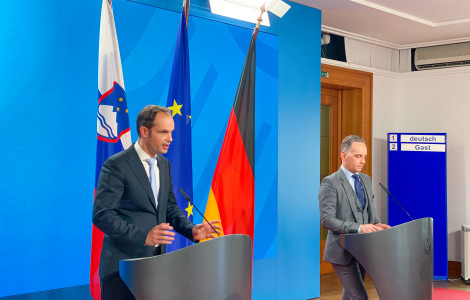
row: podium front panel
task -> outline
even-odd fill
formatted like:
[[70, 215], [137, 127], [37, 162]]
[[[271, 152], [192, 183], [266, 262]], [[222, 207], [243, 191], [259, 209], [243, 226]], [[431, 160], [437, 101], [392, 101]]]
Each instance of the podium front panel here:
[[159, 299], [163, 300], [186, 299], [220, 299], [247, 300], [251, 299], [251, 238], [246, 235], [228, 235], [190, 246], [170, 253], [152, 257], [120, 261], [120, 274], [123, 280], [137, 299], [142, 300]]
[[365, 269], [373, 281], [381, 300], [431, 300], [433, 288], [433, 220], [429, 218], [424, 218], [396, 226], [389, 229], [365, 234], [347, 234], [341, 235], [340, 240], [341, 245], [354, 256]]

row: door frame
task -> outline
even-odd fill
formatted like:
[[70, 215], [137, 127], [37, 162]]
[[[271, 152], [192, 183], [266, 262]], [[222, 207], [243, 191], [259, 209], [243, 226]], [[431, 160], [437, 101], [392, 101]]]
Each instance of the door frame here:
[[[359, 135], [365, 140], [368, 151], [368, 156], [367, 161], [362, 172], [372, 177], [372, 105], [373, 99], [372, 95], [373, 73], [349, 69], [325, 64], [321, 64], [321, 71], [327, 73], [329, 77], [321, 77], [321, 87], [340, 91], [342, 93], [339, 107], [339, 118], [338, 123], [341, 127], [338, 138], [338, 148], [343, 138], [348, 135], [353, 134]], [[350, 110], [354, 113], [349, 114]]]
[[[327, 77], [321, 77], [321, 89], [322, 93], [338, 93], [338, 104], [333, 104], [329, 103], [333, 108], [332, 122], [336, 122], [336, 126], [332, 126], [332, 130], [337, 130], [337, 141], [330, 141], [330, 171], [335, 172], [341, 164], [339, 149], [342, 139], [348, 135], [353, 134], [360, 136], [364, 139], [368, 150], [367, 162], [362, 171], [372, 177], [372, 94], [373, 74], [367, 72], [349, 69], [325, 64], [321, 64], [321, 68], [322, 74], [328, 74]], [[320, 274], [325, 274], [335, 272], [330, 264], [323, 261], [323, 254], [326, 241], [320, 241]]]

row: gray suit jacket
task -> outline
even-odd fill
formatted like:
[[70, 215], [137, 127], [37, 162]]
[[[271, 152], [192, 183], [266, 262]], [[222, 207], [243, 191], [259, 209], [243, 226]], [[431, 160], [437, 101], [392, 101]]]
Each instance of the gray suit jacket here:
[[[153, 246], [145, 246], [145, 241], [148, 233], [153, 227], [166, 222], [170, 223], [177, 232], [192, 240], [192, 231], [194, 224], [188, 220], [177, 205], [173, 189], [169, 161], [161, 155], [157, 155], [157, 162], [160, 172], [160, 186], [158, 198], [158, 210], [155, 204], [154, 195], [146, 172], [133, 145], [131, 147], [114, 155], [105, 161], [101, 170], [97, 186], [93, 210], [93, 224], [104, 233], [100, 262], [99, 274], [101, 279], [112, 278], [118, 274], [119, 260], [152, 256], [154, 248]], [[165, 253], [166, 247], [162, 244], [162, 253]]]
[[352, 260], [352, 255], [343, 248], [341, 246], [339, 242], [339, 235], [346, 233], [358, 233], [359, 226], [363, 224], [380, 222], [376, 215], [376, 212], [373, 203], [373, 196], [370, 176], [358, 172], [364, 188], [366, 197], [366, 204], [363, 210], [351, 185], [340, 167], [338, 171], [324, 178], [320, 185], [319, 194], [319, 200], [321, 223], [324, 228], [328, 229], [328, 233], [325, 247], [324, 260], [337, 264], [347, 264]]

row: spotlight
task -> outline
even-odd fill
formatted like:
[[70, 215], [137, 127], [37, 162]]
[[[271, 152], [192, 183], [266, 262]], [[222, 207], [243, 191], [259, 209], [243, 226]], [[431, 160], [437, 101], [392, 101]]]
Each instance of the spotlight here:
[[330, 35], [326, 33], [322, 33], [321, 36], [321, 46], [326, 45], [328, 45], [330, 43], [331, 37]]

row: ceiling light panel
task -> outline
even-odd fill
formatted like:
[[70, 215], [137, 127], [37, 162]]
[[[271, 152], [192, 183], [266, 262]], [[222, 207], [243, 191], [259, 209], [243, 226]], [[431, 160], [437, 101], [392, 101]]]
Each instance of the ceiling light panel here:
[[[258, 18], [260, 14], [260, 7], [264, 1], [267, 5], [270, 5], [273, 0], [263, 1], [261, 0], [210, 0], [210, 5], [212, 13], [256, 24]], [[270, 26], [268, 14], [266, 12], [262, 14], [262, 19], [261, 25]]]

